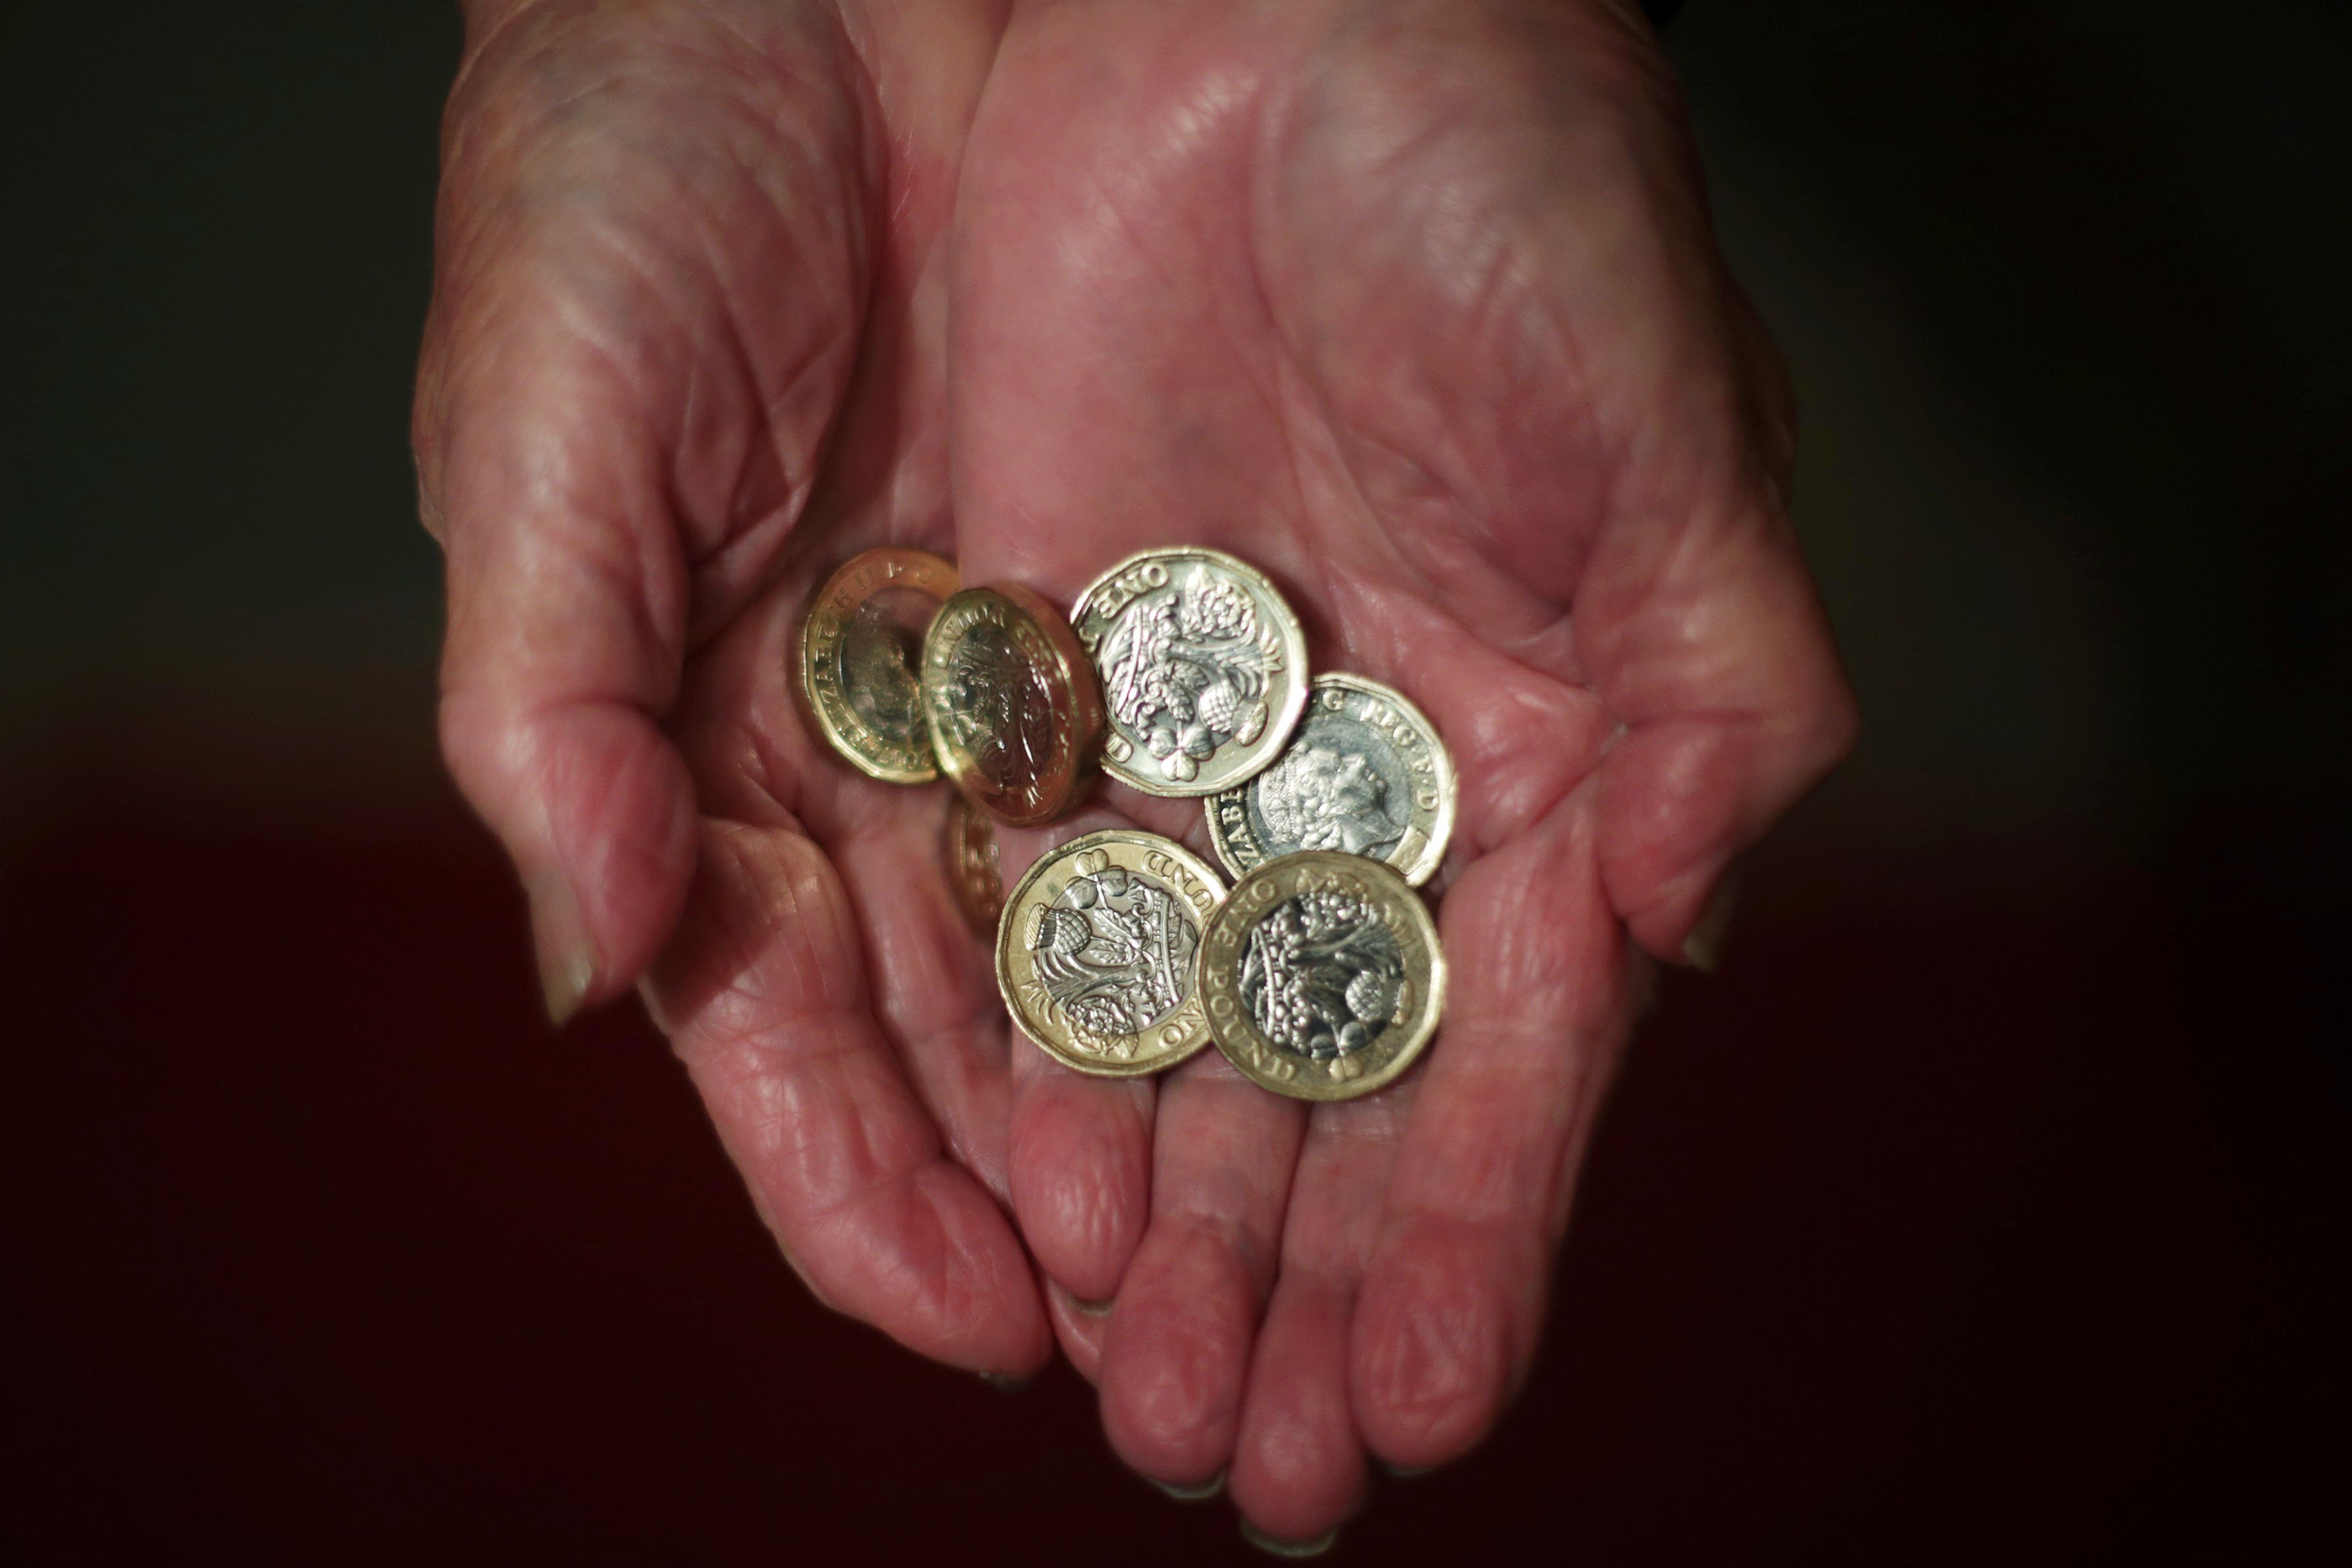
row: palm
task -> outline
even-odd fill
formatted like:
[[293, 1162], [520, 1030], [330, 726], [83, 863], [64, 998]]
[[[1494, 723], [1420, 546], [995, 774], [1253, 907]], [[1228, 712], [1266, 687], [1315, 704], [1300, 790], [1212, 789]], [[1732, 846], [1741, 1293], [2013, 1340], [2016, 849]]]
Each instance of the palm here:
[[[1450, 1458], [1484, 1431], [1529, 1356], [1576, 1152], [1630, 1015], [1627, 930], [1654, 951], [1678, 947], [1720, 867], [1839, 747], [1844, 710], [1810, 597], [1759, 471], [1756, 394], [1671, 135], [1643, 97], [1640, 43], [1578, 5], [1497, 29], [1467, 5], [1056, 6], [825, 17], [749, 0], [629, 18], [610, 58], [578, 58], [597, 113], [551, 116], [562, 202], [489, 271], [558, 295], [519, 326], [448, 238], [417, 424], [429, 500], [487, 518], [559, 500], [557, 522], [451, 534], [450, 754], [526, 872], [570, 864], [604, 995], [662, 956], [648, 992], [783, 1247], [825, 1298], [960, 1365], [1019, 1371], [1045, 1353], [1039, 1300], [993, 1195], [1012, 1198], [1073, 1358], [1100, 1377], [1112, 1439], [1147, 1474], [1192, 1482], [1230, 1463], [1244, 1508], [1284, 1534], [1321, 1530], [1360, 1492], [1366, 1448], [1405, 1465]], [[833, 561], [881, 541], [954, 547], [969, 581], [1015, 580], [1065, 598], [1116, 558], [1154, 543], [1222, 544], [1271, 572], [1308, 622], [1314, 662], [1388, 679], [1436, 715], [1464, 778], [1442, 927], [1457, 979], [1444, 1035], [1415, 1083], [1313, 1115], [1239, 1083], [1213, 1054], [1153, 1088], [1078, 1079], [1008, 1044], [982, 950], [958, 929], [937, 871], [938, 795], [875, 786], [818, 758], [784, 688], [790, 613]], [[1111, 790], [1101, 807], [1199, 843], [1199, 808]], [[453, 431], [522, 451], [452, 458]], [[1071, 1302], [1117, 1297], [1107, 1321]]]
[[[1434, 207], [1481, 175], [1479, 128], [1432, 140], [1451, 113], [1442, 82], [1402, 83], [1302, 25], [1286, 37], [1243, 36], [1235, 17], [1171, 7], [1048, 22], [1006, 39], [967, 152], [956, 224], [956, 474], [962, 559], [977, 576], [1013, 575], [1068, 596], [1111, 561], [1153, 543], [1228, 547], [1275, 574], [1311, 627], [1314, 662], [1389, 680], [1438, 715], [1465, 783], [1444, 931], [1458, 979], [1445, 1037], [1419, 1084], [1314, 1113], [1256, 1091], [1212, 1055], [1152, 1089], [1085, 1081], [1024, 1052], [1013, 1173], [1025, 1233], [1047, 1272], [1076, 1297], [1118, 1299], [1105, 1331], [1066, 1310], [1057, 1317], [1075, 1356], [1099, 1371], [1109, 1432], [1131, 1463], [1169, 1481], [1198, 1482], [1233, 1461], [1244, 1506], [1300, 1531], [1322, 1527], [1361, 1488], [1361, 1434], [1397, 1463], [1447, 1458], [1490, 1419], [1532, 1344], [1543, 1258], [1563, 1215], [1568, 1156], [1622, 1037], [1630, 1005], [1623, 940], [1601, 883], [1591, 777], [1610, 718], [1583, 679], [1568, 622], [1580, 558], [1608, 500], [1568, 342], [1586, 322], [1527, 319], [1562, 297], [1532, 297], [1543, 237], [1496, 209], [1456, 216], [1476, 233], [1430, 233]], [[1202, 847], [1200, 807], [1116, 792], [1113, 809]], [[1489, 288], [1461, 294], [1468, 250], [1486, 249]], [[1377, 123], [1404, 88], [1421, 122]], [[1402, 149], [1376, 182], [1346, 163]]]

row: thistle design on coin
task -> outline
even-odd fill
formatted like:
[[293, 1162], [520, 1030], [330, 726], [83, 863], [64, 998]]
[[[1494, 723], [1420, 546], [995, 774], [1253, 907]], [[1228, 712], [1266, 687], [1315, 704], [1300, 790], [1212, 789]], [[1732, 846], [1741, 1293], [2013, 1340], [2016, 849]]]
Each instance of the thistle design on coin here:
[[864, 552], [839, 566], [813, 595], [795, 639], [796, 691], [812, 723], [837, 753], [868, 775], [891, 783], [921, 784], [938, 777], [939, 768], [921, 709], [917, 666], [923, 628], [940, 603], [958, 591], [956, 568], [940, 557], [914, 550], [887, 547]]
[[1238, 882], [1202, 938], [1200, 987], [1217, 1047], [1246, 1077], [1276, 1092], [1310, 1100], [1352, 1098], [1383, 1087], [1406, 1071], [1434, 1033], [1443, 1006], [1446, 971], [1435, 928], [1423, 902], [1399, 875], [1380, 862], [1336, 852], [1310, 850], [1267, 861]]
[[1008, 585], [963, 590], [941, 606], [924, 640], [920, 691], [938, 766], [969, 796], [1003, 823], [1031, 826], [1054, 820], [1076, 806], [1091, 782], [1103, 724], [1099, 691], [1091, 665], [1066, 623], [1049, 605], [1023, 588]]
[[998, 984], [1012, 1015], [1043, 1049], [1081, 1072], [1121, 1076], [1155, 1072], [1184, 1059], [1208, 1042], [1209, 1034], [1197, 993], [1195, 960], [1203, 926], [1223, 899], [1223, 885], [1210, 868], [1173, 842], [1132, 830], [1118, 829], [1083, 836], [1042, 858], [1009, 896], [998, 931]]
[[1146, 552], [1122, 563], [1086, 589], [1073, 613], [1073, 624], [1101, 676], [1110, 714], [1104, 764], [1114, 775], [1141, 790], [1160, 795], [1203, 795], [1240, 783], [1273, 761], [1306, 701], [1306, 655], [1297, 620], [1266, 577], [1234, 557], [1198, 547]]
[[1276, 763], [1244, 784], [1213, 797], [1205, 805], [1213, 846], [1228, 870], [1239, 877], [1271, 858], [1303, 850], [1332, 850], [1382, 860], [1417, 886], [1442, 864], [1455, 810], [1456, 786], [1451, 759], [1431, 721], [1407, 698], [1384, 685], [1349, 673], [1317, 676], [1304, 718]]
[[1065, 884], [1053, 904], [1034, 910], [1026, 923], [1025, 941], [1047, 993], [1080, 1030], [1099, 1037], [1139, 1034], [1167, 1017], [1191, 994], [1191, 963], [1198, 942], [1198, 931], [1166, 889], [1097, 856], [1081, 858], [1079, 873]]

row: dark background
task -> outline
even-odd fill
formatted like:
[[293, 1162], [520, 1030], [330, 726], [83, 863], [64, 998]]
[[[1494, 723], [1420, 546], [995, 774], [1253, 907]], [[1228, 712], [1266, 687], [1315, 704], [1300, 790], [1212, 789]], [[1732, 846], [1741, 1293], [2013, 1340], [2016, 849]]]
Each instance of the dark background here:
[[[1340, 1551], [1359, 1563], [1559, 1559], [1598, 1563], [2277, 1561], [2341, 1534], [2347, 1076], [2322, 1042], [2344, 926], [2347, 560], [2347, 31], [2341, 5], [1694, 0], [1673, 26], [1727, 247], [1792, 359], [1807, 416], [1798, 510], [1868, 716], [1860, 753], [1756, 858], [1720, 978], [1670, 984], [1601, 1133], [1563, 1263], [1549, 1347], [1517, 1414], [1473, 1461], [1381, 1492]], [[1066, 1370], [1013, 1397], [928, 1366], [814, 1307], [771, 1249], [675, 1067], [630, 1008], [553, 1037], [537, 1021], [518, 891], [440, 775], [431, 748], [438, 558], [415, 524], [404, 413], [426, 288], [436, 113], [458, 40], [443, 5], [285, 0], [234, 5], [19, 5], [0, 26], [8, 353], [0, 378], [0, 1551], [42, 1563], [828, 1562], [1195, 1563], [1239, 1556], [1226, 1504], [1171, 1504], [1118, 1468]]]

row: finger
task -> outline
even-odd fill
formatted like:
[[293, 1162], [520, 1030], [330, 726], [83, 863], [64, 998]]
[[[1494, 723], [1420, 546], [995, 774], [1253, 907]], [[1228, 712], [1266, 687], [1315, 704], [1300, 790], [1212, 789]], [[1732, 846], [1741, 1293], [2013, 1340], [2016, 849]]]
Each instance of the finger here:
[[1397, 1150], [1386, 1205], [1350, 1330], [1350, 1383], [1358, 1426], [1373, 1451], [1393, 1466], [1424, 1467], [1454, 1458], [1485, 1436], [1524, 1374], [1540, 1334], [1550, 1263], [1565, 1219], [1575, 1164], [1629, 1027], [1631, 984], [1624, 942], [1602, 887], [1586, 795], [1580, 790], [1523, 836], [1472, 865], [1447, 892], [1440, 929], [1451, 970], [1446, 1019], [1423, 1069]]
[[[1014, 1207], [1024, 1237], [1048, 1276], [1082, 1301], [1111, 1301], [1150, 1219], [1152, 1127], [1158, 1094], [1151, 1079], [1114, 1080], [1080, 1074], [1059, 1063], [1016, 1029], [1012, 1058], [1013, 1111], [1010, 1155]], [[1044, 853], [1080, 835], [1112, 827], [1138, 827], [1177, 839], [1207, 858], [1205, 817], [1197, 801], [1151, 798], [1124, 787], [1105, 785], [1093, 806], [1076, 817], [1045, 830], [999, 829], [1000, 866], [1008, 889]]]
[[1009, 1025], [994, 984], [992, 951], [971, 936], [942, 875], [939, 802], [929, 790], [867, 831], [837, 847], [835, 858], [870, 944], [877, 1013], [919, 1098], [936, 1120], [951, 1154], [1004, 1204], [1012, 1202], [1007, 1142], [1012, 1104]]
[[630, 526], [597, 510], [556, 505], [536, 516], [519, 511], [507, 477], [459, 475], [449, 496], [449, 625], [442, 674], [441, 742], [457, 782], [518, 866], [530, 898], [541, 984], [550, 1015], [560, 1022], [583, 1001], [604, 999], [631, 984], [666, 939], [681, 908], [692, 866], [694, 794], [682, 762], [656, 725], [677, 680], [683, 594], [675, 545], [641, 547]]
[[931, 1119], [910, 1093], [876, 1019], [852, 903], [827, 858], [794, 827], [706, 822], [693, 894], [677, 939], [655, 971], [648, 999], [702, 1095], [720, 1137], [786, 1256], [822, 1302], [875, 1325], [920, 1353], [971, 1370], [1025, 1376], [1050, 1355], [1051, 1338], [1027, 1260], [1009, 1222], [977, 1182], [946, 1157]]
[[[1156, 1093], [1152, 1080], [1093, 1078], [1065, 1067], [1015, 1027], [1012, 1061], [1013, 1105], [1009, 1145], [1013, 1200], [1023, 1235], [1047, 1277], [1080, 1300], [1112, 1301], [1149, 1217], [1151, 1126]], [[1048, 850], [1084, 833], [1126, 825], [1113, 814], [1097, 807], [1045, 831], [999, 830], [1000, 859], [1008, 888]]]
[[1280, 1541], [1314, 1541], [1361, 1507], [1367, 1489], [1367, 1467], [1350, 1402], [1349, 1331], [1357, 1297], [1376, 1241], [1399, 1131], [1418, 1086], [1409, 1081], [1365, 1100], [1316, 1107], [1307, 1127], [1285, 1220], [1280, 1272], [1257, 1339], [1231, 1473], [1232, 1496], [1255, 1527]]
[[1164, 1079], [1154, 1124], [1150, 1224], [1124, 1277], [1103, 1352], [1101, 1405], [1107, 1436], [1123, 1460], [1150, 1479], [1184, 1486], [1203, 1484], [1224, 1468], [1232, 1452], [1256, 1325], [1275, 1274], [1284, 1208], [1305, 1115], [1303, 1106], [1266, 1093], [1242, 1077], [1219, 1053], [1208, 1049]]

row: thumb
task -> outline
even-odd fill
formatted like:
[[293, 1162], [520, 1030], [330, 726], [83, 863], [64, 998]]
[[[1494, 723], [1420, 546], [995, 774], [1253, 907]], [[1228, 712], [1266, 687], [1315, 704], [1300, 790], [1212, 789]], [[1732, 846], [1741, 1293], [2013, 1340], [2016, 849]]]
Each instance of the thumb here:
[[634, 440], [625, 389], [604, 383], [590, 360], [553, 351], [527, 331], [510, 332], [461, 390], [429, 384], [419, 404], [418, 446], [426, 523], [446, 543], [448, 622], [442, 673], [441, 745], [461, 791], [501, 841], [527, 889], [545, 1003], [554, 1021], [629, 988], [662, 948], [682, 909], [694, 862], [694, 792], [682, 758], [656, 721], [674, 700], [683, 654], [687, 574], [648, 439]]
[[1659, 957], [1711, 966], [1729, 863], [1832, 767], [1852, 744], [1858, 719], [1818, 597], [1772, 485], [1761, 473], [1697, 500], [1660, 494], [1603, 531], [1574, 607], [1597, 687], [1621, 726], [1596, 777], [1602, 879], [1612, 900], [1639, 944]]

